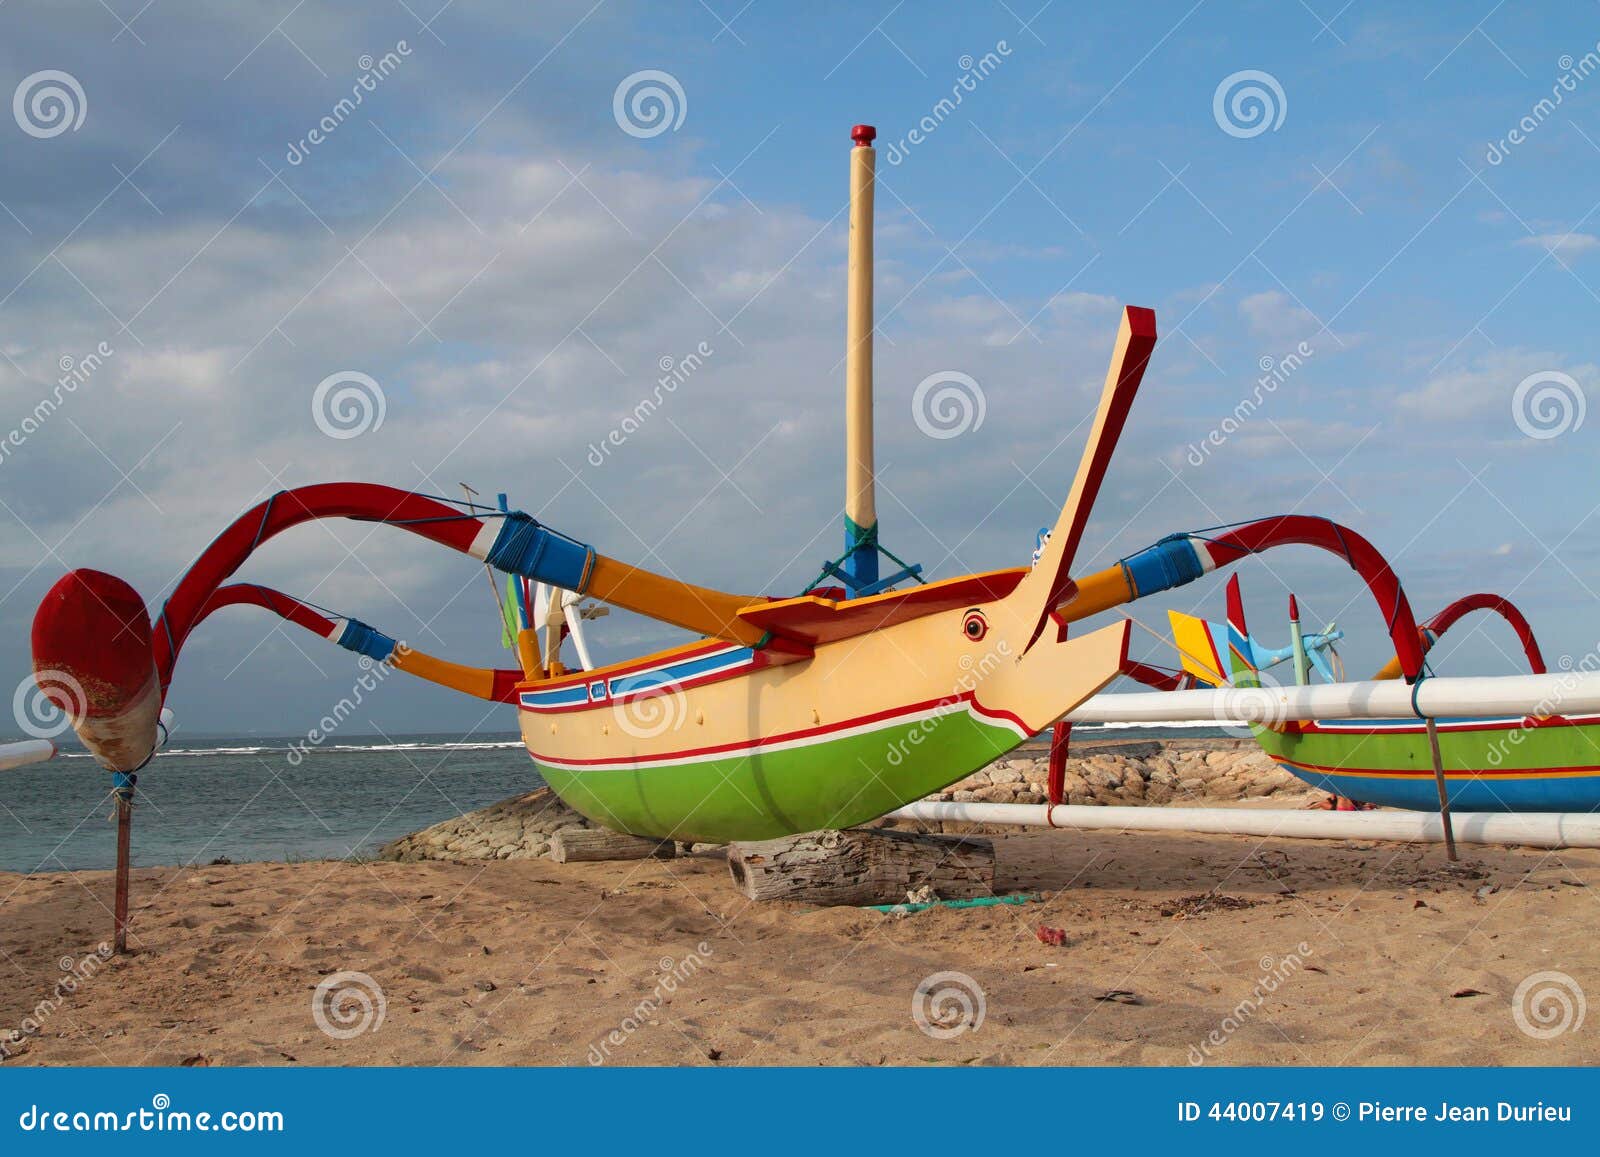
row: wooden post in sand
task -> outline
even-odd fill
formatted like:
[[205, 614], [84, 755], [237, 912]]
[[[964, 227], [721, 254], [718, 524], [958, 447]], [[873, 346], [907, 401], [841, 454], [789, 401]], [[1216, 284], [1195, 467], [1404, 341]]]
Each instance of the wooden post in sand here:
[[137, 776], [133, 773], [114, 773], [114, 793], [117, 824], [117, 852], [114, 901], [114, 932], [113, 947], [116, 954], [125, 954], [127, 950], [127, 932], [130, 877], [132, 801]]
[[1453, 824], [1443, 766], [1442, 756], [1435, 718], [1431, 715], [1426, 718], [1426, 730], [1429, 742], [1435, 779], [1438, 793], [1441, 822], [1445, 838], [1447, 859], [1454, 863], [1458, 858], [1454, 836]]
[[969, 899], [994, 895], [995, 858], [992, 840], [971, 837], [934, 835], [877, 829], [848, 829], [813, 832], [771, 840], [730, 844], [727, 861], [735, 885], [750, 900], [791, 900], [826, 905], [862, 905], [904, 902], [908, 892], [928, 885], [938, 899]]

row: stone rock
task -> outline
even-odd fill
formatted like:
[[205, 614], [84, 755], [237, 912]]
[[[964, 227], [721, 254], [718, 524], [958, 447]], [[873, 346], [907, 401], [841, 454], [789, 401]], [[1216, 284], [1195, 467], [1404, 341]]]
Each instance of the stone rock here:
[[378, 851], [378, 859], [412, 862], [427, 860], [517, 860], [547, 857], [552, 833], [561, 830], [580, 830], [598, 827], [567, 806], [547, 788], [543, 788], [454, 818], [391, 842]]

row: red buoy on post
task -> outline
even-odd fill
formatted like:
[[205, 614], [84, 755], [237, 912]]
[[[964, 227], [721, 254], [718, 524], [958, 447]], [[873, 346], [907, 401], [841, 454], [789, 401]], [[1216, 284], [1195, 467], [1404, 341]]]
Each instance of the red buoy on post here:
[[162, 690], [155, 663], [150, 621], [143, 600], [127, 582], [103, 572], [84, 569], [68, 573], [47, 592], [35, 615], [32, 629], [33, 675], [43, 694], [69, 717], [80, 740], [100, 764], [112, 773], [118, 830], [114, 945], [118, 953], [126, 951], [132, 804], [137, 772], [157, 749]]

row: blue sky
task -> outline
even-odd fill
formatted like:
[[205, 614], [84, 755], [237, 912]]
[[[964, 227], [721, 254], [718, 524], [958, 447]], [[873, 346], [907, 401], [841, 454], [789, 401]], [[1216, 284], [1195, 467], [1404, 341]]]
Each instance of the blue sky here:
[[[1421, 615], [1476, 589], [1512, 594], [1555, 657], [1597, 647], [1594, 454], [1595, 326], [1600, 299], [1600, 5], [1154, 4], [1129, 13], [1057, 4], [600, 4], [264, 3], [217, 10], [171, 2], [11, 3], [0, 9], [0, 96], [49, 69], [70, 75], [83, 95], [76, 129], [0, 117], [0, 426], [15, 428], [53, 387], [60, 363], [107, 343], [115, 353], [0, 465], [0, 677], [9, 689], [27, 675], [27, 624], [42, 592], [69, 566], [92, 565], [125, 575], [154, 603], [225, 522], [276, 487], [346, 477], [449, 492], [465, 479], [610, 552], [713, 586], [793, 594], [837, 548], [840, 497], [844, 222], [849, 125], [866, 120], [880, 129], [878, 412], [884, 541], [941, 575], [1022, 563], [1066, 491], [1123, 301], [1155, 307], [1163, 336], [1084, 549], [1085, 566], [1102, 566], [1168, 532], [1289, 510], [1331, 516], [1369, 535], [1395, 562]], [[462, 661], [503, 660], [475, 568], [398, 535], [332, 527], [275, 542], [246, 572]], [[316, 720], [354, 677], [347, 656], [245, 613], [210, 623], [185, 653], [171, 701], [192, 728], [295, 734]], [[1287, 588], [1317, 620], [1339, 617], [1355, 673], [1382, 663], [1381, 620], [1337, 560], [1290, 549], [1244, 569], [1254, 623], [1277, 644]], [[370, 725], [387, 730], [511, 726], [509, 714], [397, 682], [372, 704]], [[309, 408], [317, 383], [342, 370], [368, 374], [384, 392], [384, 424], [348, 440], [325, 437]], [[922, 434], [911, 409], [916, 384], [937, 373], [967, 374], [983, 393], [984, 422], [951, 439]], [[613, 112], [619, 86], [645, 69], [668, 74], [681, 92], [681, 124], [652, 136], [626, 132]], [[585, 455], [651, 390], [661, 364], [705, 342], [714, 354], [600, 467]], [[1515, 670], [1509, 633], [1485, 623], [1440, 651], [1441, 670]], [[1240, 72], [1267, 73], [1274, 128], [1217, 119], [1218, 87]], [[1197, 464], [1190, 453], [1301, 342], [1312, 352]], [[618, 614], [596, 624], [608, 659], [673, 641], [670, 631]], [[320, 143], [288, 156], [386, 52], [398, 62]], [[1518, 386], [1536, 374], [1567, 407], [1544, 426], [1517, 411]], [[1158, 629], [1164, 606], [1220, 610], [1215, 580], [1133, 610]], [[937, 126], [893, 165], [888, 148], [927, 116]], [[990, 54], [954, 109], [937, 107]]]

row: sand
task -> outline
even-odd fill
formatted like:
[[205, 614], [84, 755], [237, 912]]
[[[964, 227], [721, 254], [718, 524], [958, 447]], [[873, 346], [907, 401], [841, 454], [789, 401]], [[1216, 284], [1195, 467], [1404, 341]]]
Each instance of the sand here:
[[[1600, 993], [1593, 933], [1600, 896], [1600, 852], [1472, 848], [1458, 870], [1433, 846], [1033, 831], [998, 838], [999, 886], [1039, 891], [1045, 902], [968, 911], [938, 909], [904, 917], [796, 904], [750, 905], [732, 889], [718, 853], [668, 861], [558, 865], [541, 858], [471, 862], [255, 864], [136, 870], [134, 955], [85, 965], [109, 930], [110, 874], [99, 872], [0, 876], [0, 1034], [12, 1064], [725, 1064], [1592, 1064], [1600, 1061], [1600, 1026], [1591, 1021], [1541, 1040], [1519, 1027], [1512, 1000], [1525, 977], [1554, 971]], [[352, 988], [321, 1030], [312, 1007], [319, 984], [348, 985], [347, 970], [367, 974], [375, 990], [367, 1017]], [[924, 1032], [913, 1013], [918, 984], [947, 972], [984, 1016], [974, 1028], [952, 989], [923, 1004]], [[1064, 931], [1065, 944], [1047, 946], [1035, 934], [1040, 925]], [[34, 1034], [10, 1044], [10, 1032], [32, 1016]], [[1532, 1016], [1555, 1009], [1549, 1000], [1531, 1000]]]

